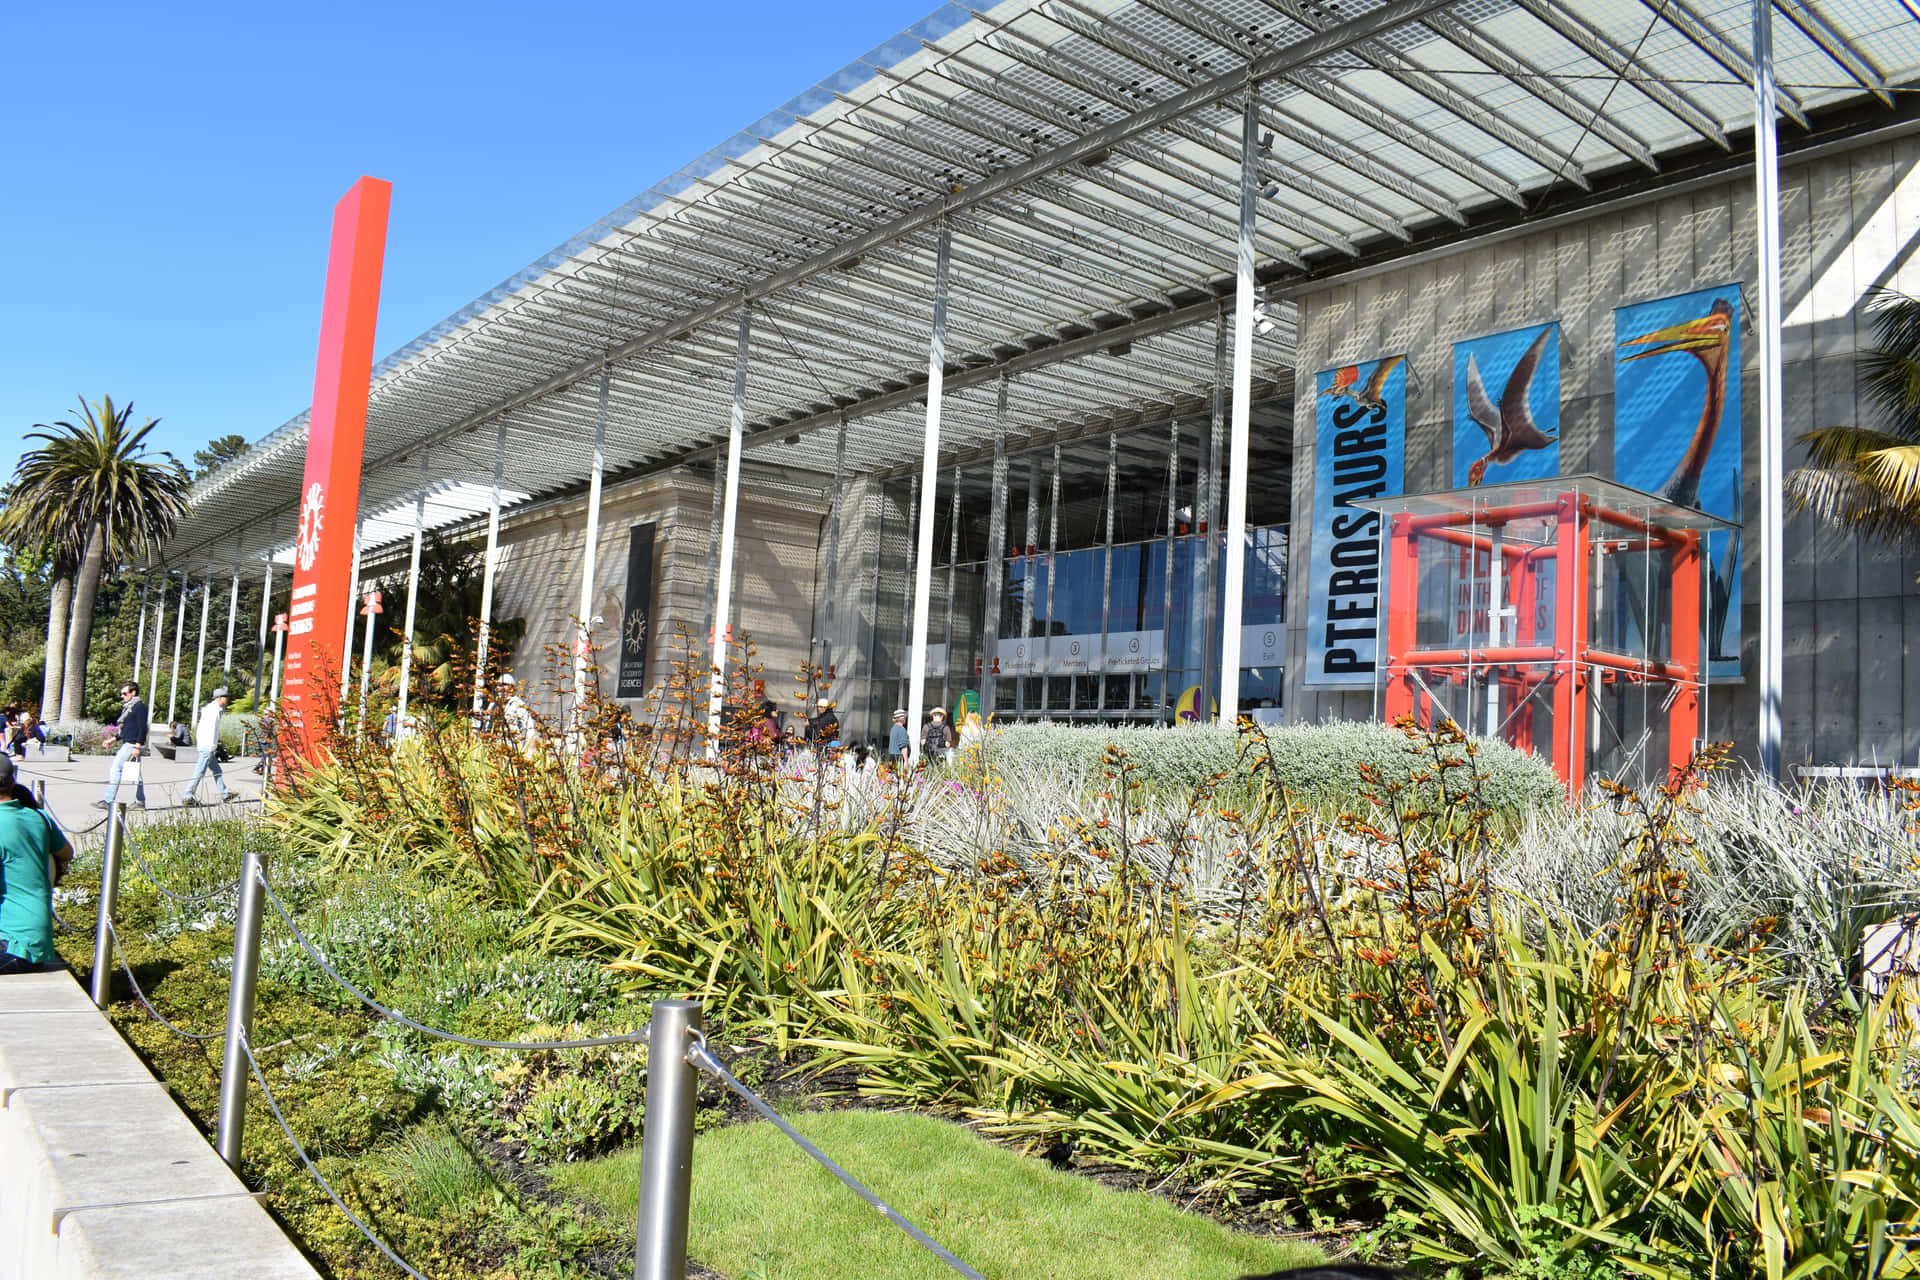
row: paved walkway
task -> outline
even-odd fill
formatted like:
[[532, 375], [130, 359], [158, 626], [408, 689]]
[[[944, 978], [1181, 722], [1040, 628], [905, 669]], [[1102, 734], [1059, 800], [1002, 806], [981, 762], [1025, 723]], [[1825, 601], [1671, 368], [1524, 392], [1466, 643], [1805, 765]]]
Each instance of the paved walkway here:
[[[182, 806], [195, 757], [190, 750], [180, 753], [182, 758], [169, 762], [150, 749], [143, 756], [148, 808], [143, 819], [230, 810], [258, 812], [262, 778], [251, 770], [257, 761], [255, 757], [239, 757], [222, 767], [229, 788], [244, 799], [242, 804], [221, 806], [210, 775], [200, 783], [201, 808]], [[70, 832], [81, 832], [95, 825], [104, 815], [91, 805], [103, 797], [112, 757], [107, 755], [77, 755], [67, 762], [57, 749], [43, 756], [31, 751], [18, 766], [18, 775], [29, 786], [45, 782], [48, 806], [59, 823]], [[129, 817], [135, 824], [143, 820], [142, 811], [131, 806], [132, 789], [123, 787], [121, 798], [129, 803]]]

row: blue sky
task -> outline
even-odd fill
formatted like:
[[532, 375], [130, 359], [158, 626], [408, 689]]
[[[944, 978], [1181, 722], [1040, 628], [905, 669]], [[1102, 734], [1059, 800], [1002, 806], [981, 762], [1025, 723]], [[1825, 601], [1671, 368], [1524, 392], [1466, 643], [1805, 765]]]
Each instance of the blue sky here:
[[926, 15], [939, 0], [834, 0], [810, 7], [741, 0], [692, 6], [478, 3], [417, 5], [341, 0], [326, 6], [29, 3], [9, 12], [0, 62], [0, 257], [10, 289], [0, 312], [0, 464], [10, 471], [25, 432], [105, 393], [163, 421], [154, 438], [181, 456], [229, 431], [254, 440], [307, 405], [311, 391], [331, 206], [362, 172], [394, 182], [378, 345], [383, 356], [681, 165]]

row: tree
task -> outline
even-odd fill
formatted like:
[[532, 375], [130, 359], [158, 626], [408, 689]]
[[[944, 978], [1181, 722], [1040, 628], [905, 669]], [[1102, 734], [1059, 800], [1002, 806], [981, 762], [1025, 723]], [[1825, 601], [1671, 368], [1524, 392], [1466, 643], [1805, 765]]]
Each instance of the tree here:
[[[71, 617], [66, 624], [57, 719], [75, 719], [84, 713], [87, 662], [96, 596], [109, 564], [150, 550], [169, 536], [186, 510], [191, 481], [183, 467], [168, 453], [149, 454], [145, 442], [157, 420], [150, 419], [137, 430], [128, 429], [133, 407], [116, 408], [109, 396], [95, 406], [81, 399], [82, 420], [39, 424], [26, 440], [41, 442], [20, 459], [0, 514], [0, 537], [52, 549], [73, 565]], [[55, 603], [49, 619], [49, 667], [55, 648]]]
[[232, 433], [215, 438], [203, 448], [194, 451], [193, 460], [195, 465], [194, 480], [202, 478], [248, 451], [250, 446], [243, 436]]
[[[410, 649], [400, 643], [408, 592], [405, 573], [381, 580], [384, 613], [376, 617], [376, 641], [387, 668], [381, 679], [384, 687], [397, 688], [399, 660], [410, 654], [424, 685], [415, 694], [423, 700], [452, 708], [462, 704], [467, 694], [454, 686], [458, 656], [476, 654], [483, 585], [483, 555], [472, 545], [452, 542], [430, 531], [424, 535], [419, 578], [419, 597]], [[489, 630], [490, 664], [504, 668], [526, 631], [526, 622], [520, 618], [495, 618]]]
[[1799, 436], [1809, 450], [1809, 463], [1787, 476], [1787, 492], [1798, 508], [1811, 510], [1824, 519], [1869, 536], [1903, 540], [1920, 534], [1920, 299], [1890, 289], [1875, 289], [1868, 294], [1862, 308], [1872, 317], [1877, 347], [1860, 355], [1856, 365], [1857, 386], [1864, 400], [1883, 421], [1881, 426], [1827, 426]]

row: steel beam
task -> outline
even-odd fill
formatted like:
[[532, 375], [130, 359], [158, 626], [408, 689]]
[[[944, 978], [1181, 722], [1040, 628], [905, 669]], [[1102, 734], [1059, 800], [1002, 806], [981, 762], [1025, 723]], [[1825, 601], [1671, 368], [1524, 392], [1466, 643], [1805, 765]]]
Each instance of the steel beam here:
[[[929, 614], [942, 401], [946, 353], [947, 312], [952, 236], [950, 224], [941, 222], [937, 235], [926, 392], [926, 413], [922, 449], [921, 492], [915, 547], [911, 641], [908, 650], [909, 675], [906, 704], [909, 732], [918, 742], [925, 695], [925, 653], [929, 628]], [[917, 749], [913, 757], [916, 763], [921, 763]]]

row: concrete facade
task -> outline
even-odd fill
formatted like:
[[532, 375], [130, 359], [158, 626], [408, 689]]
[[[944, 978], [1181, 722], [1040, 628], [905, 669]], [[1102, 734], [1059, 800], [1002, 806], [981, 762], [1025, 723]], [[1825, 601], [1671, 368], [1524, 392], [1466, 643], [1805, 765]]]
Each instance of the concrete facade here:
[[[1318, 370], [1408, 352], [1415, 373], [1407, 409], [1406, 492], [1448, 488], [1452, 472], [1453, 342], [1551, 319], [1562, 325], [1561, 474], [1613, 471], [1614, 307], [1739, 281], [1751, 307], [1756, 279], [1754, 197], [1751, 180], [1734, 182], [1383, 273], [1300, 297], [1295, 385], [1309, 389]], [[1853, 537], [1806, 514], [1790, 513], [1786, 530], [1783, 760], [1787, 765], [1912, 761], [1920, 751], [1920, 672], [1910, 672], [1909, 649], [1920, 646], [1920, 553]], [[1787, 468], [1805, 461], [1797, 436], [1817, 426], [1872, 422], [1872, 410], [1856, 393], [1855, 356], [1873, 344], [1871, 322], [1858, 303], [1877, 284], [1920, 294], [1920, 140], [1906, 138], [1784, 168], [1781, 176]], [[1753, 684], [1758, 614], [1758, 378], [1750, 318], [1742, 344], [1743, 594], [1744, 680], [1712, 689], [1711, 734], [1752, 747], [1758, 708]], [[1371, 692], [1316, 690], [1301, 683], [1307, 616], [1304, 590], [1295, 590], [1289, 607], [1289, 719], [1362, 718], [1373, 713]], [[1302, 393], [1295, 404], [1293, 583], [1308, 581], [1316, 437], [1314, 398]]]

